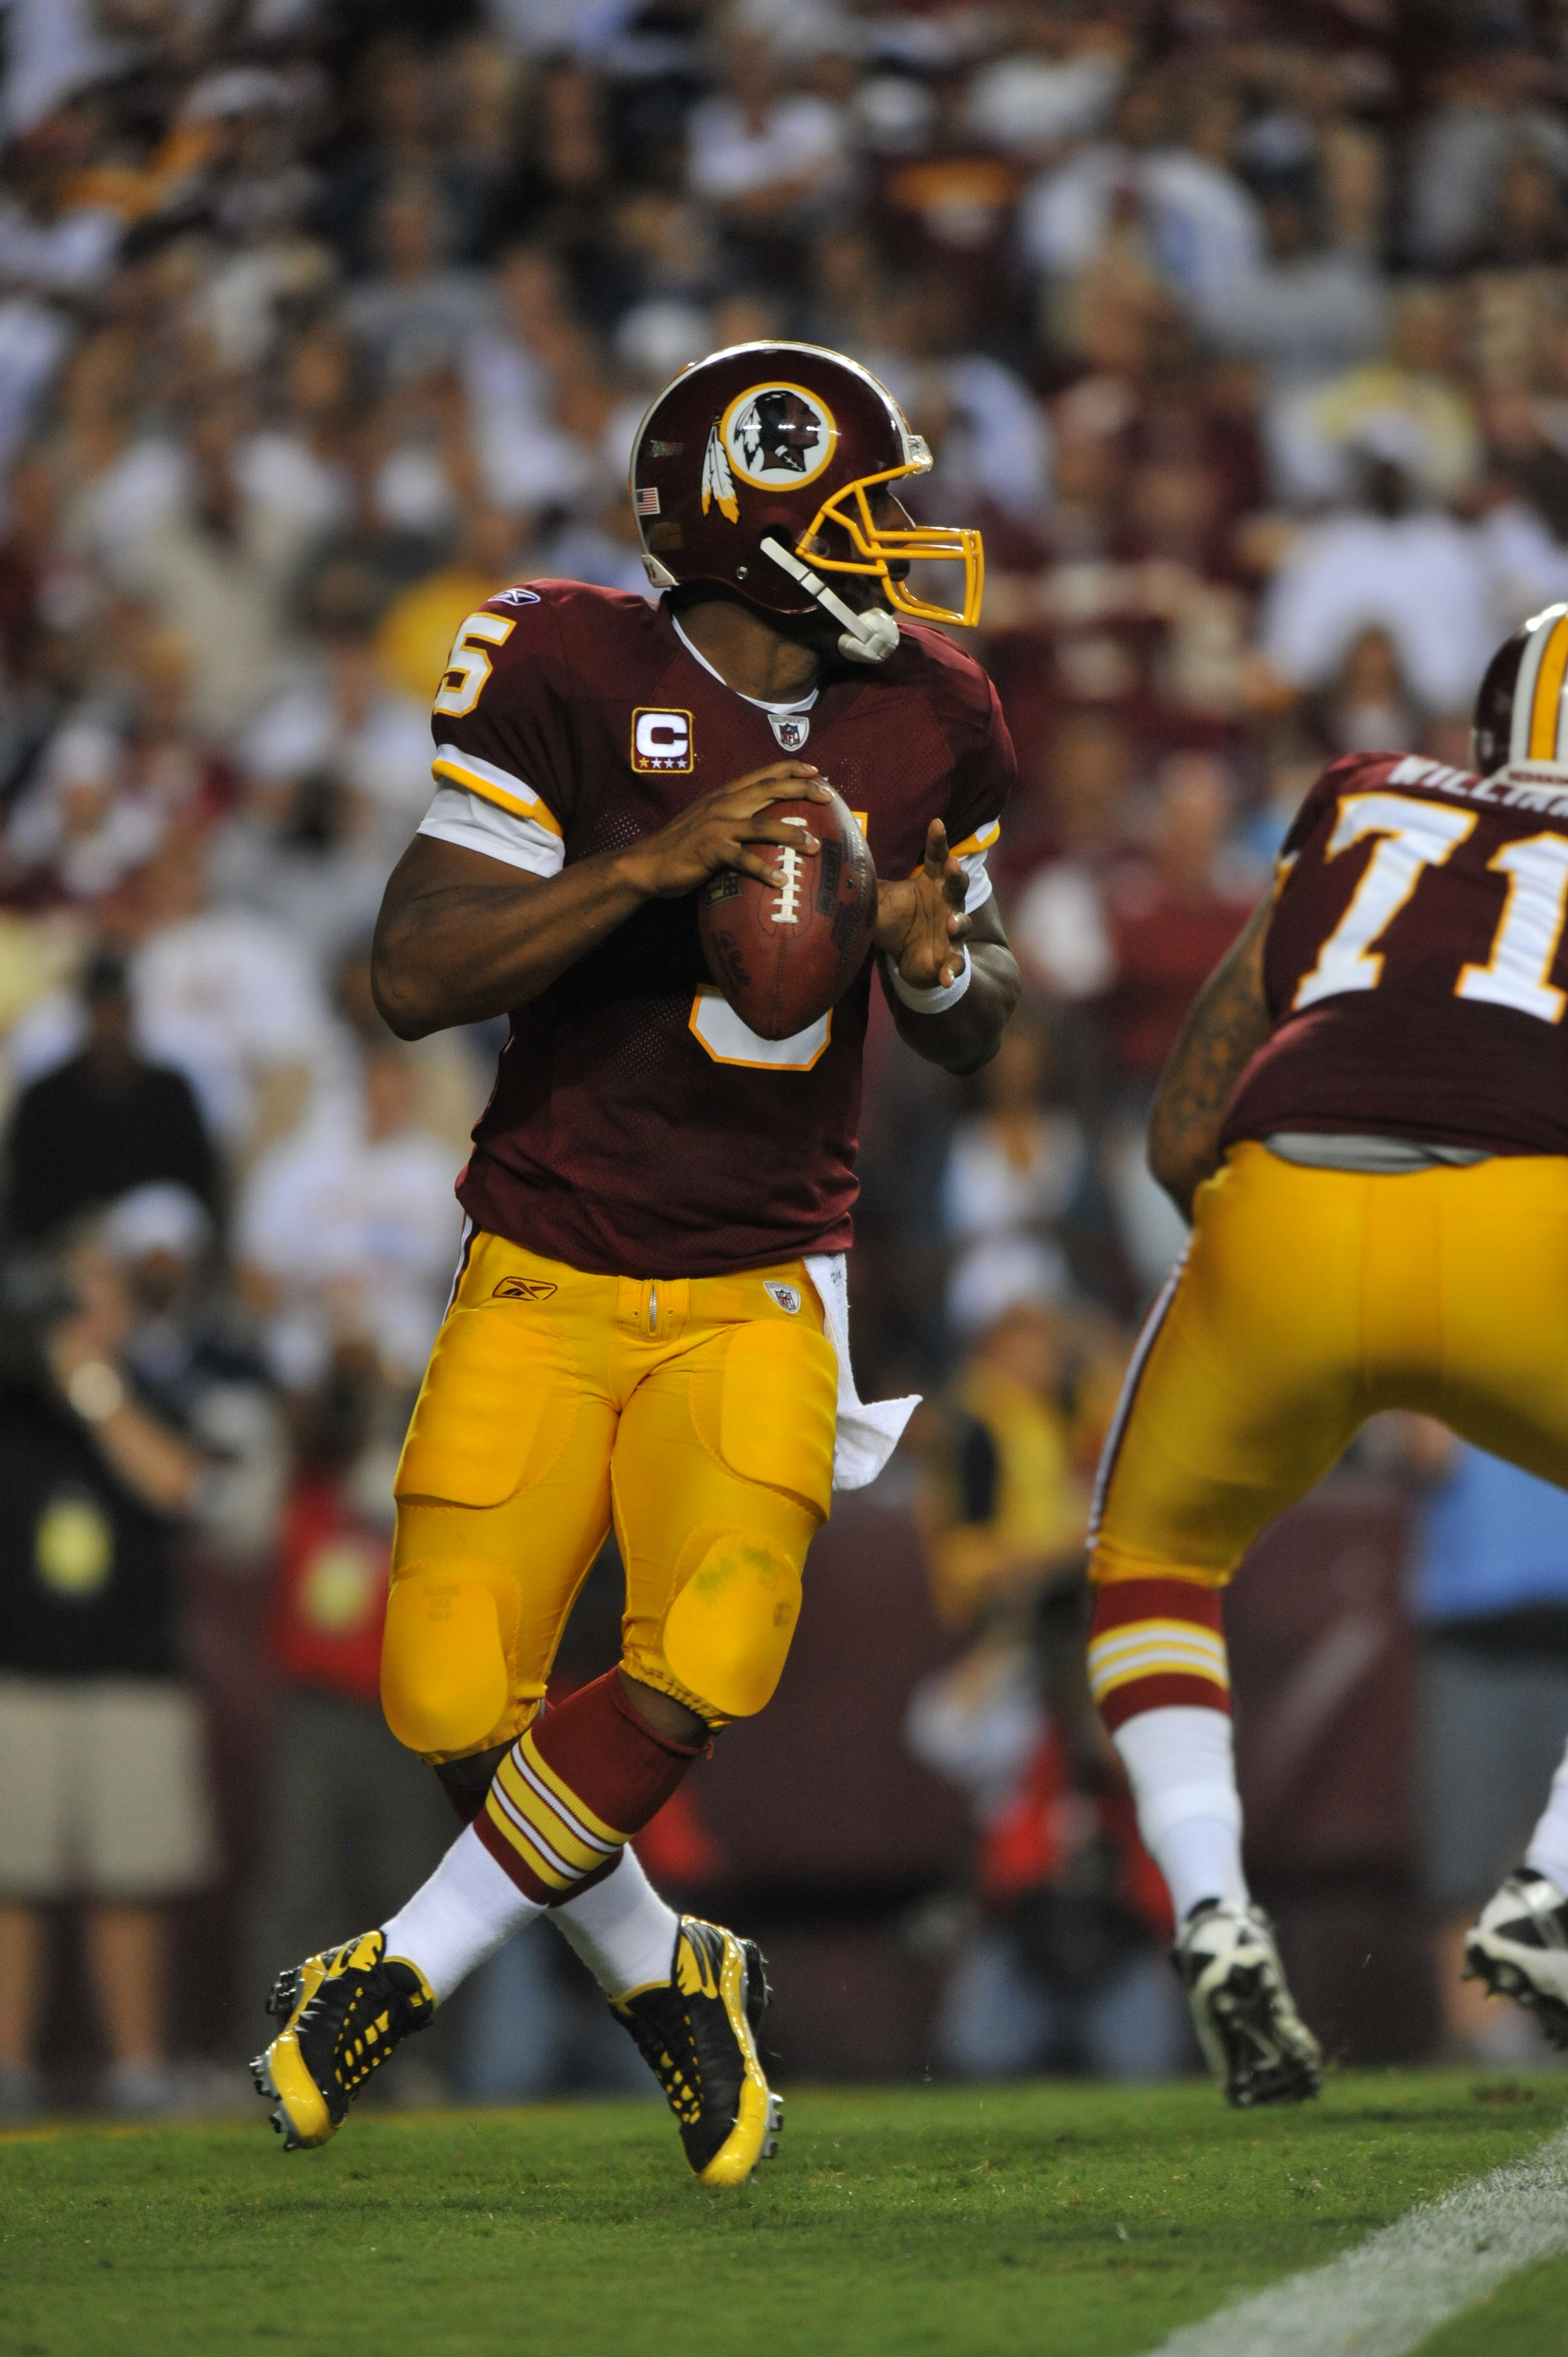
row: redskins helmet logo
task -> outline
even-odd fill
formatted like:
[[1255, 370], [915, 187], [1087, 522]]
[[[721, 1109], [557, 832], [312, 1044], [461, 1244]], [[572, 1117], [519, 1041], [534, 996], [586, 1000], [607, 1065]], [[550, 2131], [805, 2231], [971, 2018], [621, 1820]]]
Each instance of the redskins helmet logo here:
[[711, 429], [703, 464], [702, 500], [703, 513], [714, 503], [731, 522], [740, 518], [735, 479], [759, 490], [794, 490], [811, 483], [824, 471], [832, 459], [839, 431], [831, 411], [821, 398], [797, 383], [778, 382], [749, 387], [733, 401]]

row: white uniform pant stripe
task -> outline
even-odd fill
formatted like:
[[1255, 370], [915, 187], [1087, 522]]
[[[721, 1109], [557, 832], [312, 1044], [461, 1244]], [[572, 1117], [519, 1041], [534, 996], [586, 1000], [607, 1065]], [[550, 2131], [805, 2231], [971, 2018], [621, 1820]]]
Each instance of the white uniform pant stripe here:
[[1172, 1304], [1189, 1256], [1190, 1243], [1182, 1250], [1144, 1322], [1131, 1359], [1098, 1468], [1088, 1529], [1088, 1543], [1091, 1549], [1097, 1540], [1113, 1470], [1147, 1359]]

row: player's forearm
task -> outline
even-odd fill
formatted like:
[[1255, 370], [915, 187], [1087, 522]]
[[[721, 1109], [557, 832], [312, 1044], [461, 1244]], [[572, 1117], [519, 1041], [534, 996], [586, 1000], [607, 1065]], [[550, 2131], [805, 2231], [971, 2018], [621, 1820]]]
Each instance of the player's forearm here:
[[939, 1014], [924, 1014], [909, 1006], [888, 985], [886, 960], [883, 964], [884, 985], [900, 1037], [920, 1056], [958, 1076], [982, 1069], [995, 1055], [1004, 1027], [1017, 1002], [1021, 986], [1020, 973], [1010, 949], [1002, 942], [972, 941], [967, 945], [972, 977], [961, 998]]
[[1241, 1073], [1273, 1029], [1262, 975], [1263, 949], [1273, 896], [1260, 905], [1197, 999], [1162, 1076], [1150, 1122], [1147, 1158], [1152, 1174], [1188, 1221], [1197, 1188], [1219, 1167], [1220, 1136], [1227, 1111]]
[[376, 931], [371, 976], [377, 1006], [397, 1037], [413, 1039], [446, 1028], [488, 1019], [529, 1003], [624, 922], [650, 896], [622, 854], [606, 854], [578, 861], [551, 879], [526, 876], [496, 884], [457, 880], [425, 847], [418, 839], [389, 881]]

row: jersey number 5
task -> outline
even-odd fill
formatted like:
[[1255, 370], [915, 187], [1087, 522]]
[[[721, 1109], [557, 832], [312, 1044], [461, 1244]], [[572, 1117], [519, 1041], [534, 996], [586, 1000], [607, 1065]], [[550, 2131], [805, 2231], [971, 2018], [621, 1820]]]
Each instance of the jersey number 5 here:
[[[1303, 977], [1292, 1003], [1295, 1012], [1330, 996], [1380, 985], [1385, 958], [1375, 947], [1429, 866], [1442, 866], [1476, 828], [1476, 814], [1394, 794], [1374, 793], [1342, 797], [1326, 855], [1329, 859], [1369, 835], [1380, 838], [1345, 914], [1322, 945], [1316, 966]], [[1465, 964], [1454, 986], [1456, 996], [1507, 1006], [1551, 1024], [1562, 1020], [1568, 996], [1549, 981], [1568, 910], [1568, 837], [1546, 833], [1504, 845], [1488, 865], [1509, 877], [1508, 898], [1486, 964]]]
[[515, 619], [479, 610], [468, 615], [457, 630], [443, 681], [434, 700], [434, 711], [451, 716], [462, 716], [473, 709], [492, 670], [489, 648], [503, 645], [515, 627]]

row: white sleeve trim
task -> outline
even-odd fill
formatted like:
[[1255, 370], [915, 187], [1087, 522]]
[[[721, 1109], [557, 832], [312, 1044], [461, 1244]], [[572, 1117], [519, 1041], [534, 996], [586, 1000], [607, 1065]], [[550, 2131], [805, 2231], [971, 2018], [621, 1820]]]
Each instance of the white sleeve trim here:
[[960, 863], [966, 878], [965, 914], [972, 915], [993, 896], [993, 886], [987, 870], [986, 854], [983, 850], [961, 856]]
[[560, 873], [564, 863], [563, 841], [533, 819], [508, 812], [472, 791], [442, 781], [416, 833], [443, 840], [547, 879]]

